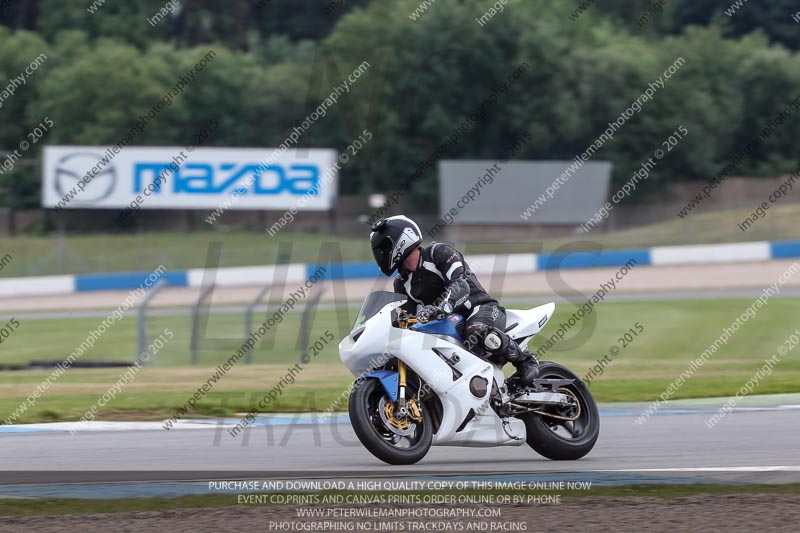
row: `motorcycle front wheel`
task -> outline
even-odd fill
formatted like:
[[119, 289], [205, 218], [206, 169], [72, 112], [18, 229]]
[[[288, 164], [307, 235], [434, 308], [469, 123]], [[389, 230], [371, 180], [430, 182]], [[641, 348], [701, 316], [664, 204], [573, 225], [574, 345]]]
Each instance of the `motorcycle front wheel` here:
[[[394, 407], [378, 379], [367, 379], [358, 383], [351, 393], [349, 401], [349, 414], [351, 424], [360, 442], [377, 458], [391, 465], [405, 465], [417, 463], [426, 455], [431, 446], [433, 434], [431, 420], [423, 402], [416, 403], [421, 415], [421, 422], [410, 419], [400, 420], [394, 415]], [[407, 398], [413, 398], [416, 391], [411, 387], [407, 388]]]

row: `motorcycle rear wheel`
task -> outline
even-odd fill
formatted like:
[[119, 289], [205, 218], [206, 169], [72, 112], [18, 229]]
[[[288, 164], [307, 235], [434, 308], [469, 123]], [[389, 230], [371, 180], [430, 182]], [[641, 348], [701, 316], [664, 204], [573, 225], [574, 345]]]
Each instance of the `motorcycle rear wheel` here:
[[550, 362], [543, 362], [540, 366], [539, 378], [560, 379], [570, 379], [575, 381], [565, 388], [578, 399], [581, 411], [577, 420], [567, 421], [534, 413], [528, 413], [519, 417], [525, 422], [527, 434], [526, 442], [535, 451], [546, 458], [554, 460], [576, 460], [582, 458], [592, 450], [598, 438], [600, 422], [597, 406], [587, 386], [572, 372], [564, 366]]

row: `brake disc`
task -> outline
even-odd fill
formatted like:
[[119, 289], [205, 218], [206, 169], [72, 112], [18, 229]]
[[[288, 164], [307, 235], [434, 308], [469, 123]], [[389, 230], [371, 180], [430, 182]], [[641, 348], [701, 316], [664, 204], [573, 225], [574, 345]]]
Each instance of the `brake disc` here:
[[400, 436], [408, 436], [413, 434], [416, 429], [416, 423], [410, 423], [408, 419], [399, 420], [394, 417], [394, 403], [387, 403], [385, 397], [381, 397], [378, 407], [378, 411], [382, 421], [387, 429], [388, 429], [393, 433]]

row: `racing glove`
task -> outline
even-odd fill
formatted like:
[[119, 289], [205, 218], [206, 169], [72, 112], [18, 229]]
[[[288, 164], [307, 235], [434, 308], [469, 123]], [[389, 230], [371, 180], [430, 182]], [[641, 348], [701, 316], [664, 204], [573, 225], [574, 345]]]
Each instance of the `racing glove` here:
[[433, 305], [426, 305], [417, 312], [416, 317], [419, 322], [427, 322], [431, 320], [434, 320], [445, 317], [447, 313], [444, 309]]

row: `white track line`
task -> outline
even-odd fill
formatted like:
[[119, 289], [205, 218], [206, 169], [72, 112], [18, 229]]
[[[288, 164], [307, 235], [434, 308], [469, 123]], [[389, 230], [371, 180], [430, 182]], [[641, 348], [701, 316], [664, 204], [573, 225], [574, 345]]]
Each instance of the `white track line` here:
[[650, 468], [628, 469], [617, 469], [597, 471], [595, 472], [800, 472], [800, 466], [740, 466], [736, 467], [687, 467], [665, 468]]
[[[121, 431], [164, 430], [163, 426], [165, 422], [115, 422], [93, 421], [84, 421], [82, 422], [64, 422], [25, 424], [16, 425], [0, 426], [0, 433], [20, 433], [42, 431], [62, 431], [66, 432], [73, 430], [77, 432], [88, 431]], [[181, 421], [177, 424], [173, 424], [172, 429], [209, 429], [209, 424], [186, 422]]]

